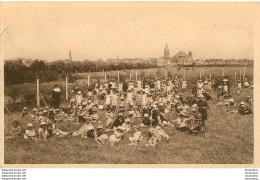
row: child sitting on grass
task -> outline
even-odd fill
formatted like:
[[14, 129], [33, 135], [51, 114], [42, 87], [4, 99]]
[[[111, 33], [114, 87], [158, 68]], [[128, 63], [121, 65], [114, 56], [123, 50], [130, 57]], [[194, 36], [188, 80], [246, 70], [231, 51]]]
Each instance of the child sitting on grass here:
[[39, 139], [42, 140], [46, 140], [47, 138], [47, 134], [48, 134], [47, 130], [47, 126], [45, 122], [44, 121], [40, 123], [40, 126], [38, 130]]
[[113, 146], [114, 146], [115, 143], [120, 141], [123, 135], [123, 133], [125, 130], [125, 128], [121, 126], [118, 126], [115, 130], [113, 134], [109, 137], [110, 145]]
[[122, 127], [124, 127], [126, 132], [129, 132], [130, 130], [130, 124], [131, 122], [128, 116], [125, 121], [122, 125]]
[[27, 107], [24, 107], [21, 115], [21, 118], [25, 118], [29, 116], [30, 114]]
[[37, 122], [38, 118], [37, 108], [36, 110], [35, 107], [32, 111], [31, 117], [30, 115], [32, 121], [35, 122]]
[[138, 142], [142, 141], [143, 140], [143, 136], [142, 136], [140, 131], [139, 130], [137, 126], [134, 126], [134, 133], [132, 137], [129, 137], [129, 140], [132, 142], [128, 145], [132, 145], [136, 146]]
[[112, 126], [113, 122], [113, 114], [109, 108], [106, 114], [106, 128], [110, 128]]
[[245, 102], [241, 102], [239, 107], [238, 108], [238, 112], [242, 115], [248, 115], [252, 114], [252, 110], [249, 108], [245, 106]]
[[39, 139], [37, 138], [35, 130], [34, 131], [32, 123], [30, 123], [27, 125], [27, 129], [25, 130], [24, 139], [28, 139], [37, 140]]
[[87, 139], [92, 139], [97, 142], [98, 142], [97, 139], [97, 134], [94, 128], [94, 126], [89, 126], [89, 127], [84, 133], [81, 137]]
[[15, 139], [20, 137], [21, 135], [21, 130], [22, 130], [20, 126], [19, 127], [19, 122], [18, 121], [14, 121], [13, 124], [13, 126], [10, 131], [8, 136], [6, 137], [9, 139]]
[[158, 133], [156, 129], [156, 123], [152, 123], [152, 126], [149, 130], [149, 135], [150, 137], [146, 145], [144, 146], [155, 146], [158, 140], [159, 142], [161, 139], [161, 137]]
[[97, 135], [97, 141], [100, 143], [104, 144], [104, 141], [108, 139], [108, 135], [106, 134], [104, 134], [104, 130], [103, 126], [99, 126], [96, 131]]

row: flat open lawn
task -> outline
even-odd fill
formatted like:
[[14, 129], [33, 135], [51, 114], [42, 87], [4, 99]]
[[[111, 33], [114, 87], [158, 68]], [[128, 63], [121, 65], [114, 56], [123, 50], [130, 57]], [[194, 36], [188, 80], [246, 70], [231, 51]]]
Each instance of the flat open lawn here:
[[[124, 138], [114, 147], [110, 147], [109, 143], [102, 145], [97, 145], [94, 141], [83, 139], [79, 137], [72, 137], [60, 138], [56, 137], [44, 142], [42, 141], [35, 142], [22, 139], [11, 140], [5, 139], [4, 156], [4, 160], [6, 164], [94, 164], [162, 164], [248, 164], [253, 163], [254, 155], [254, 138], [253, 115], [243, 116], [237, 114], [229, 114], [225, 112], [225, 107], [221, 106], [216, 106], [216, 94], [214, 91], [212, 95], [214, 100], [209, 102], [210, 108], [208, 111], [208, 119], [206, 122], [206, 134], [192, 135], [180, 132], [171, 127], [162, 127], [169, 135], [171, 139], [161, 141], [154, 147], [145, 147], [148, 137], [147, 128], [141, 128], [144, 140], [134, 149], [128, 145], [129, 141], [128, 138], [133, 132], [126, 133]], [[58, 125], [59, 129], [72, 132], [81, 126], [72, 122], [64, 122]], [[253, 89], [243, 89], [240, 95], [235, 95], [235, 89], [232, 87], [234, 98], [237, 103], [241, 101], [243, 96], [253, 95]], [[5, 114], [5, 133], [8, 133], [11, 127], [12, 121], [9, 115]], [[99, 118], [104, 121], [104, 111], [99, 111]], [[19, 120], [20, 113], [14, 113], [12, 117]], [[29, 121], [20, 122], [24, 130]], [[137, 118], [133, 124], [139, 124], [142, 120]], [[188, 90], [182, 94], [184, 95], [190, 93], [190, 90]], [[38, 129], [38, 125], [34, 126]]]

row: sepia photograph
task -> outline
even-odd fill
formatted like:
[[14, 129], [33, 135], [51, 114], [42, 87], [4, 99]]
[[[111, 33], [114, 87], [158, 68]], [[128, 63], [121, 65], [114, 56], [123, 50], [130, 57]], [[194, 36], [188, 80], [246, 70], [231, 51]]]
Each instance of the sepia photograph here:
[[205, 165], [255, 164], [255, 123], [254, 92], [255, 76], [254, 72], [255, 22], [256, 6], [259, 11], [259, 3], [235, 2], [121, 2], [0, 2], [0, 55], [2, 66], [2, 119], [1, 123], [2, 156], [3, 165], [86, 165], [90, 166], [95, 165], [131, 164], [148, 165]]

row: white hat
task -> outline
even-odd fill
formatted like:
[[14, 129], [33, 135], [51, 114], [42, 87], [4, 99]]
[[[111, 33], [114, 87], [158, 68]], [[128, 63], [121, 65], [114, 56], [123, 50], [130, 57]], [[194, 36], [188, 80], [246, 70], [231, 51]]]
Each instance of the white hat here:
[[43, 121], [39, 124], [41, 125], [45, 125], [47, 124]]
[[119, 129], [123, 131], [125, 130], [125, 127], [121, 126], [118, 126], [117, 130], [118, 129]]
[[93, 125], [92, 127], [91, 125], [88, 130], [90, 130], [94, 129]]
[[187, 115], [187, 111], [185, 110], [183, 110], [182, 109], [181, 114], [186, 115]]
[[144, 117], [148, 117], [148, 116], [147, 112], [145, 115], [144, 113]]
[[130, 122], [130, 119], [126, 119], [125, 122]]
[[240, 104], [241, 105], [245, 105], [245, 102], [242, 101]]
[[199, 95], [199, 98], [204, 98], [204, 96], [203, 95]]
[[34, 108], [33, 111], [37, 111], [38, 110]]
[[81, 91], [76, 92], [79, 94], [81, 94]]
[[98, 129], [104, 129], [103, 126], [98, 126]]
[[33, 127], [32, 123], [28, 123], [27, 127]]

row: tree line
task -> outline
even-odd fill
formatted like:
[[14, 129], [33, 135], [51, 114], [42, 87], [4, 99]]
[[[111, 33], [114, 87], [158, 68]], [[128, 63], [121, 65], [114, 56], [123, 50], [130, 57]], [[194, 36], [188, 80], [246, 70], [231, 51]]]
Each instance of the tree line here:
[[30, 65], [26, 65], [22, 58], [17, 60], [6, 60], [4, 64], [4, 81], [6, 85], [12, 85], [17, 84], [30, 83], [35, 82], [37, 78], [41, 79], [41, 82], [54, 82], [58, 80], [64, 80], [66, 76], [70, 77], [69, 79], [77, 80], [77, 75], [74, 73], [93, 72], [112, 71], [120, 70], [137, 69], [153, 68], [157, 66], [155, 64], [141, 63], [131, 64], [133, 63], [125, 63], [111, 64], [104, 62], [98, 62], [86, 60], [84, 61], [64, 61], [60, 60], [52, 62], [48, 62], [41, 60], [34, 60]]

